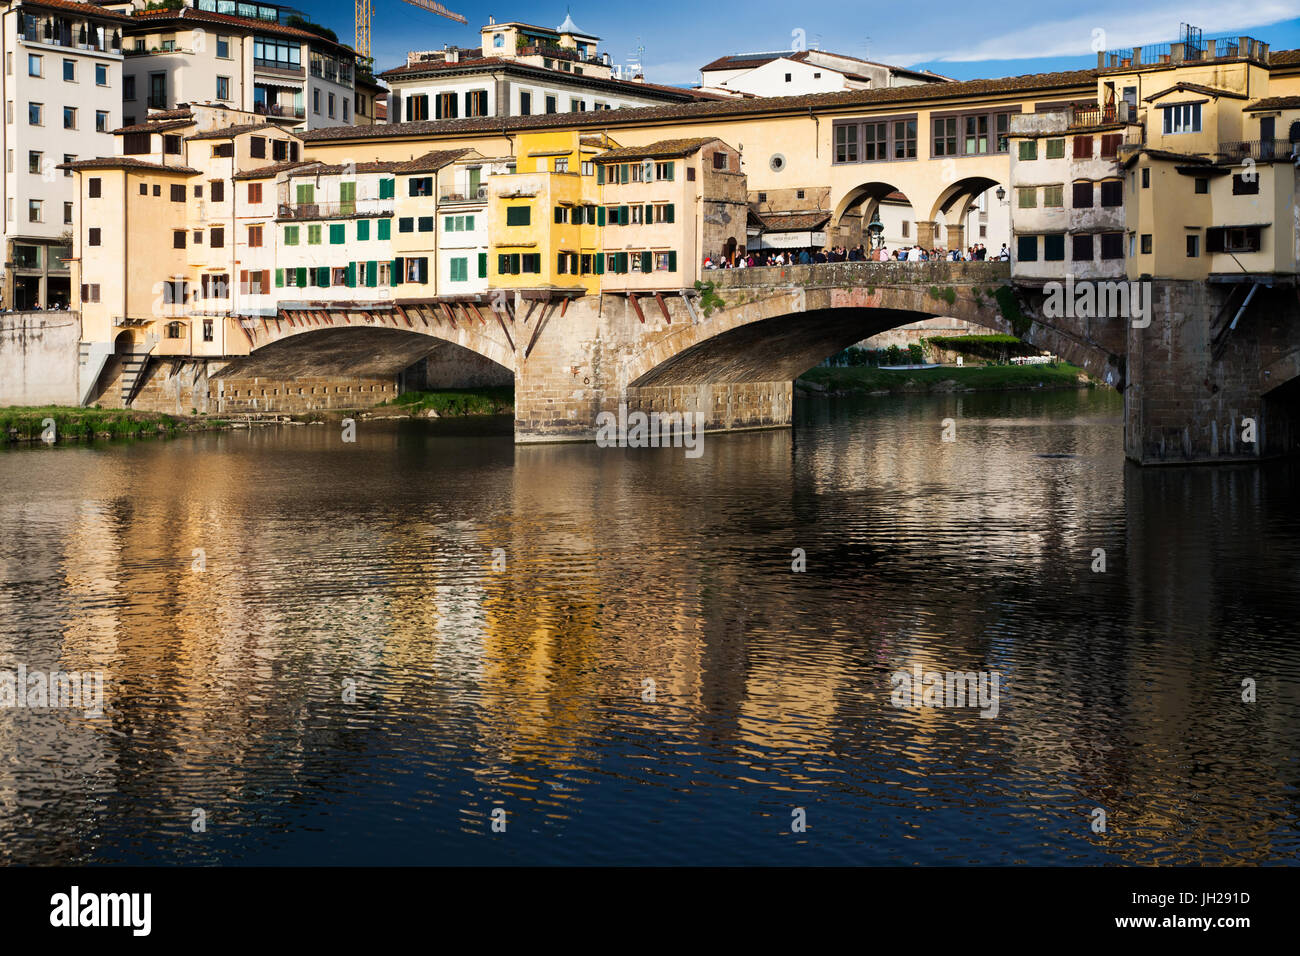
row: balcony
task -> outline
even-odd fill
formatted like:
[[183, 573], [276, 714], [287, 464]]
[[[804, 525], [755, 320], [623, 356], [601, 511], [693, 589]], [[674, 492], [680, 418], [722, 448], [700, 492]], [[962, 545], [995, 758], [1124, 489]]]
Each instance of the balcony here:
[[1220, 143], [1216, 155], [1219, 162], [1230, 163], [1238, 163], [1248, 159], [1259, 162], [1282, 161], [1290, 161], [1300, 148], [1300, 144], [1284, 140], [1254, 140], [1228, 141]]
[[488, 185], [480, 184], [471, 192], [468, 186], [446, 186], [440, 187], [438, 197], [439, 203], [485, 203], [488, 197]]
[[169, 108], [166, 95], [164, 94], [150, 94], [147, 99], [148, 108], [153, 109], [165, 110]]
[[305, 77], [305, 71], [301, 64], [295, 65], [285, 61], [273, 60], [255, 57], [253, 62], [255, 70], [271, 72], [278, 76], [286, 76]]
[[305, 107], [282, 106], [278, 104], [259, 103], [255, 102], [253, 108], [254, 113], [271, 117], [279, 117], [297, 119], [305, 119]]
[[357, 216], [387, 216], [393, 213], [396, 202], [392, 199], [361, 198], [357, 200], [334, 202], [294, 203], [278, 203], [277, 208], [277, 220], [318, 220], [342, 218]]

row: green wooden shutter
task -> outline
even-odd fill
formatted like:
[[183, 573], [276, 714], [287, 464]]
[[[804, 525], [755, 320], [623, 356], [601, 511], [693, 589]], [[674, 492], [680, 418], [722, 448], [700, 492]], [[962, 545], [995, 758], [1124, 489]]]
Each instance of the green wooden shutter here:
[[620, 274], [627, 274], [629, 267], [629, 254], [625, 252], [621, 252], [616, 254], [616, 272]]
[[630, 168], [628, 164], [620, 164], [620, 180], [621, 184], [627, 184], [630, 179]]
[[653, 269], [652, 252], [646, 251], [641, 253], [641, 271], [644, 273], [650, 273]]
[[654, 218], [654, 210], [652, 205], [646, 204], [644, 208], [643, 220], [643, 224], [648, 225], [653, 224]]
[[357, 266], [356, 262], [349, 262], [347, 266], [346, 279], [346, 285], [350, 288], [355, 288], [357, 285]]
[[605, 168], [602, 164], [597, 164], [596, 171], [598, 185], [603, 185], [605, 181]]
[[478, 278], [487, 278], [488, 272], [488, 253], [478, 253]]
[[673, 223], [675, 220], [675, 209], [674, 204], [667, 204], [665, 208], [664, 217], [664, 221], [667, 223]]
[[394, 198], [395, 192], [395, 180], [390, 178], [380, 179], [379, 186], [379, 199], [389, 199]]
[[428, 265], [429, 261], [427, 257], [421, 257], [418, 261], [419, 277], [419, 281], [423, 283], [428, 283]]
[[391, 219], [381, 219], [377, 221], [377, 239], [382, 240], [389, 240], [391, 237]]
[[404, 281], [404, 258], [399, 257], [392, 260], [392, 284], [402, 284]]
[[595, 274], [599, 275], [603, 275], [605, 270], [604, 265], [605, 255], [602, 251], [595, 254], [594, 267]]
[[670, 162], [665, 163], [665, 174], [663, 178], [668, 181], [674, 180], [675, 162]]
[[509, 273], [509, 256], [506, 254], [498, 254], [498, 275], [505, 275]]
[[322, 266], [317, 269], [318, 286], [325, 288], [330, 286], [330, 271], [329, 267]]
[[296, 270], [296, 287], [303, 288], [307, 287], [307, 271], [306, 267], [298, 267]]
[[330, 224], [330, 244], [345, 244], [345, 226], [342, 224]]
[[377, 261], [371, 261], [367, 263], [366, 274], [366, 285], [369, 287], [377, 287]]
[[564, 209], [560, 206], [556, 206], [554, 210], [554, 220], [555, 224], [562, 224], [564, 221]]
[[361, 219], [356, 222], [357, 237], [358, 241], [367, 241], [370, 237], [370, 220], [366, 219]]
[[619, 225], [628, 225], [630, 222], [630, 214], [629, 207], [625, 205], [619, 206]]
[[521, 254], [510, 254], [510, 273], [515, 275], [520, 274], [521, 264]]
[[275, 284], [277, 288], [282, 288], [284, 285], [284, 272], [283, 268], [277, 268], [275, 271]]
[[677, 253], [673, 251], [668, 252], [669, 262], [669, 271], [673, 272], [677, 272]]
[[599, 206], [596, 211], [597, 225], [601, 227], [604, 227], [606, 223], [606, 210], [604, 206]]

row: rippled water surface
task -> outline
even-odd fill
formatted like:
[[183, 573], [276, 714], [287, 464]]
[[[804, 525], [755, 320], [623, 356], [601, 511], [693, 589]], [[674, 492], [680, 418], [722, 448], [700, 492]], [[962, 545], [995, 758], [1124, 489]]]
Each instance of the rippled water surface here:
[[[794, 430], [710, 436], [696, 461], [675, 450], [610, 450], [582, 444], [516, 448], [506, 434], [475, 438], [440, 423], [362, 422], [352, 445], [332, 425], [255, 430], [146, 442], [0, 452], [0, 669], [104, 671], [106, 707], [102, 719], [67, 710], [0, 709], [0, 859], [10, 862], [447, 863], [1294, 863], [1298, 849], [1300, 473], [1295, 466], [1139, 470], [1123, 462], [1119, 398], [1100, 391], [801, 402]], [[890, 674], [914, 668], [998, 673], [999, 712], [892, 707]], [[943, 418], [956, 419], [956, 442], [939, 440]], [[790, 832], [795, 808], [807, 812], [807, 832]], [[496, 807], [506, 810], [506, 833], [491, 832]], [[1092, 832], [1093, 809], [1106, 811], [1106, 833]], [[793, 549], [806, 553], [806, 572], [792, 572]], [[1244, 679], [1255, 681], [1257, 701], [1242, 702]]]

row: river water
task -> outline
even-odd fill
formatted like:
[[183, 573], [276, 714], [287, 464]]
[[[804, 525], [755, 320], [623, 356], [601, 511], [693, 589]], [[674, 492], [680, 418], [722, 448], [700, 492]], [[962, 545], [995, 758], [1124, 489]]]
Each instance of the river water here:
[[[1120, 399], [1102, 390], [799, 401], [794, 429], [708, 437], [697, 460], [677, 450], [512, 445], [508, 423], [361, 422], [353, 444], [332, 424], [0, 452], [0, 670], [103, 672], [103, 717], [71, 709], [0, 709], [0, 861], [42, 863], [760, 863], [995, 864], [1296, 862], [1299, 760], [1300, 472], [1296, 465], [1140, 470], [1123, 461]], [[970, 707], [894, 707], [891, 674], [981, 671], [1000, 680], [996, 716]]]

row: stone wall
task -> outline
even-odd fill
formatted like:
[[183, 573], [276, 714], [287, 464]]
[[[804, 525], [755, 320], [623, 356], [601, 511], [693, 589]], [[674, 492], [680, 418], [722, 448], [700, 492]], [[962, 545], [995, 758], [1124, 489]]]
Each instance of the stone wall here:
[[78, 312], [59, 312], [0, 313], [0, 406], [77, 405], [80, 399], [78, 390], [81, 325]]

